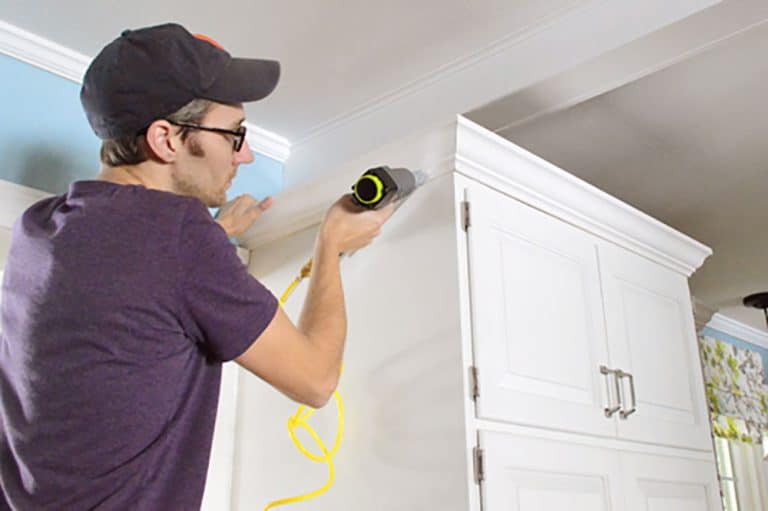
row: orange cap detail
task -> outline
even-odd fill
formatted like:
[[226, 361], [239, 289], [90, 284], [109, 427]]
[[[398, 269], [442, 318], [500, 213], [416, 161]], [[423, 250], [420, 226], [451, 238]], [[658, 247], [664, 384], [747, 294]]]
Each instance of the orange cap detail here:
[[193, 34], [197, 39], [203, 40], [213, 45], [218, 48], [226, 51], [222, 45], [212, 38], [203, 34]]

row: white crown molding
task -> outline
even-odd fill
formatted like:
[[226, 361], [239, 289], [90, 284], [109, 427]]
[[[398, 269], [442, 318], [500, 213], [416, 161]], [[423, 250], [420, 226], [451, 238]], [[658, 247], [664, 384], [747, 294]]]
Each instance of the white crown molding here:
[[82, 83], [83, 76], [91, 59], [84, 55], [58, 44], [0, 20], [0, 52], [77, 83]]
[[366, 169], [384, 162], [424, 171], [430, 179], [454, 171], [489, 185], [508, 195], [594, 234], [631, 250], [687, 276], [691, 275], [711, 253], [711, 249], [482, 127], [460, 116], [453, 122], [388, 145], [344, 164], [337, 174], [289, 189], [266, 214], [265, 221], [256, 223], [239, 241], [243, 246], [253, 249], [262, 244], [292, 234], [319, 222], [324, 209]]
[[[81, 84], [86, 70], [92, 58], [0, 20], [0, 52], [76, 83]], [[278, 135], [250, 123], [246, 123], [248, 131], [247, 140], [252, 150], [283, 163], [285, 162], [290, 154], [290, 144], [288, 140]]]
[[301, 145], [357, 118], [365, 116], [376, 110], [384, 108], [390, 104], [426, 88], [491, 57], [518, 45], [524, 40], [540, 32], [545, 32], [553, 25], [573, 12], [587, 9], [595, 1], [591, 0], [574, 0], [573, 2], [551, 12], [507, 34], [472, 54], [458, 58], [414, 80], [386, 93], [367, 101], [308, 130], [306, 134], [296, 141], [295, 145]]
[[736, 338], [763, 348], [768, 349], [768, 333], [732, 319], [719, 313], [715, 313], [706, 326], [714, 330], [727, 334]]
[[247, 122], [243, 124], [247, 127], [247, 142], [253, 151], [257, 152], [280, 162], [284, 163], [290, 155], [290, 149], [291, 145], [289, 141], [283, 137], [261, 128], [251, 123]]
[[686, 275], [690, 276], [712, 252], [710, 248], [625, 203], [473, 122], [459, 115], [457, 123], [457, 144], [455, 168], [458, 172], [486, 183], [526, 203]]
[[554, 76], [715, 4], [722, 0], [688, 0], [677, 2], [654, 0], [629, 3], [623, 0], [572, 1], [570, 7], [558, 11], [474, 54], [447, 64], [434, 72], [318, 126], [294, 140], [291, 159], [286, 162], [286, 184], [290, 186], [313, 181], [332, 168], [336, 169], [346, 161], [373, 149], [379, 143], [394, 140], [406, 130], [416, 130], [448, 120], [457, 113], [470, 111]]

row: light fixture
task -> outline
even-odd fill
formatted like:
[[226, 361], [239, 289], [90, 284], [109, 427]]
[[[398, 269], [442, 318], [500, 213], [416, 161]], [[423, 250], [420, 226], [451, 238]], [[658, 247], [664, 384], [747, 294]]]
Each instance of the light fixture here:
[[766, 325], [768, 328], [768, 292], [763, 292], [759, 293], [756, 293], [748, 296], [743, 299], [743, 303], [745, 306], [757, 308], [763, 310], [766, 320]]

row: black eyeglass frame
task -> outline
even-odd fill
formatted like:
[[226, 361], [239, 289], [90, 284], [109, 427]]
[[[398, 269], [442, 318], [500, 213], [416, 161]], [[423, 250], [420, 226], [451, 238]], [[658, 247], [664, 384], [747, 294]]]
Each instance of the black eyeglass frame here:
[[233, 148], [235, 152], [239, 152], [241, 149], [246, 137], [247, 130], [245, 126], [241, 126], [234, 130], [230, 130], [222, 128], [213, 127], [198, 125], [190, 123], [178, 122], [167, 120], [171, 124], [179, 127], [183, 127], [193, 129], [231, 135], [234, 137], [233, 142]]

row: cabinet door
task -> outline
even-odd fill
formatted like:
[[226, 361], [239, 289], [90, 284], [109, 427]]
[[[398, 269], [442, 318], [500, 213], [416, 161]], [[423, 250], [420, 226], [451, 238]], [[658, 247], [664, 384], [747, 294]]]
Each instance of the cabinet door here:
[[625, 511], [722, 511], [714, 461], [705, 461], [663, 456], [628, 453], [622, 453], [621, 460], [623, 479], [623, 488], [626, 504]]
[[621, 496], [618, 455], [611, 450], [547, 440], [511, 436], [499, 433], [481, 432], [480, 441], [483, 450], [484, 468], [484, 480], [482, 484], [483, 511], [550, 511], [557, 510], [580, 511], [617, 511], [623, 509]]
[[600, 245], [600, 257], [610, 354], [612, 366], [633, 375], [621, 379], [625, 406], [631, 408], [632, 382], [635, 390], [636, 411], [626, 418], [618, 420], [619, 437], [655, 443], [711, 450], [712, 446], [700, 364], [687, 279], [682, 275], [615, 245], [605, 243]]
[[468, 231], [473, 343], [479, 386], [476, 415], [481, 418], [610, 436], [615, 435], [615, 421], [606, 417], [604, 410], [608, 402], [607, 377], [600, 372], [600, 366], [607, 363], [607, 347], [604, 328], [595, 239], [586, 233], [553, 217], [481, 185], [474, 184], [466, 191], [471, 210], [471, 225]]

